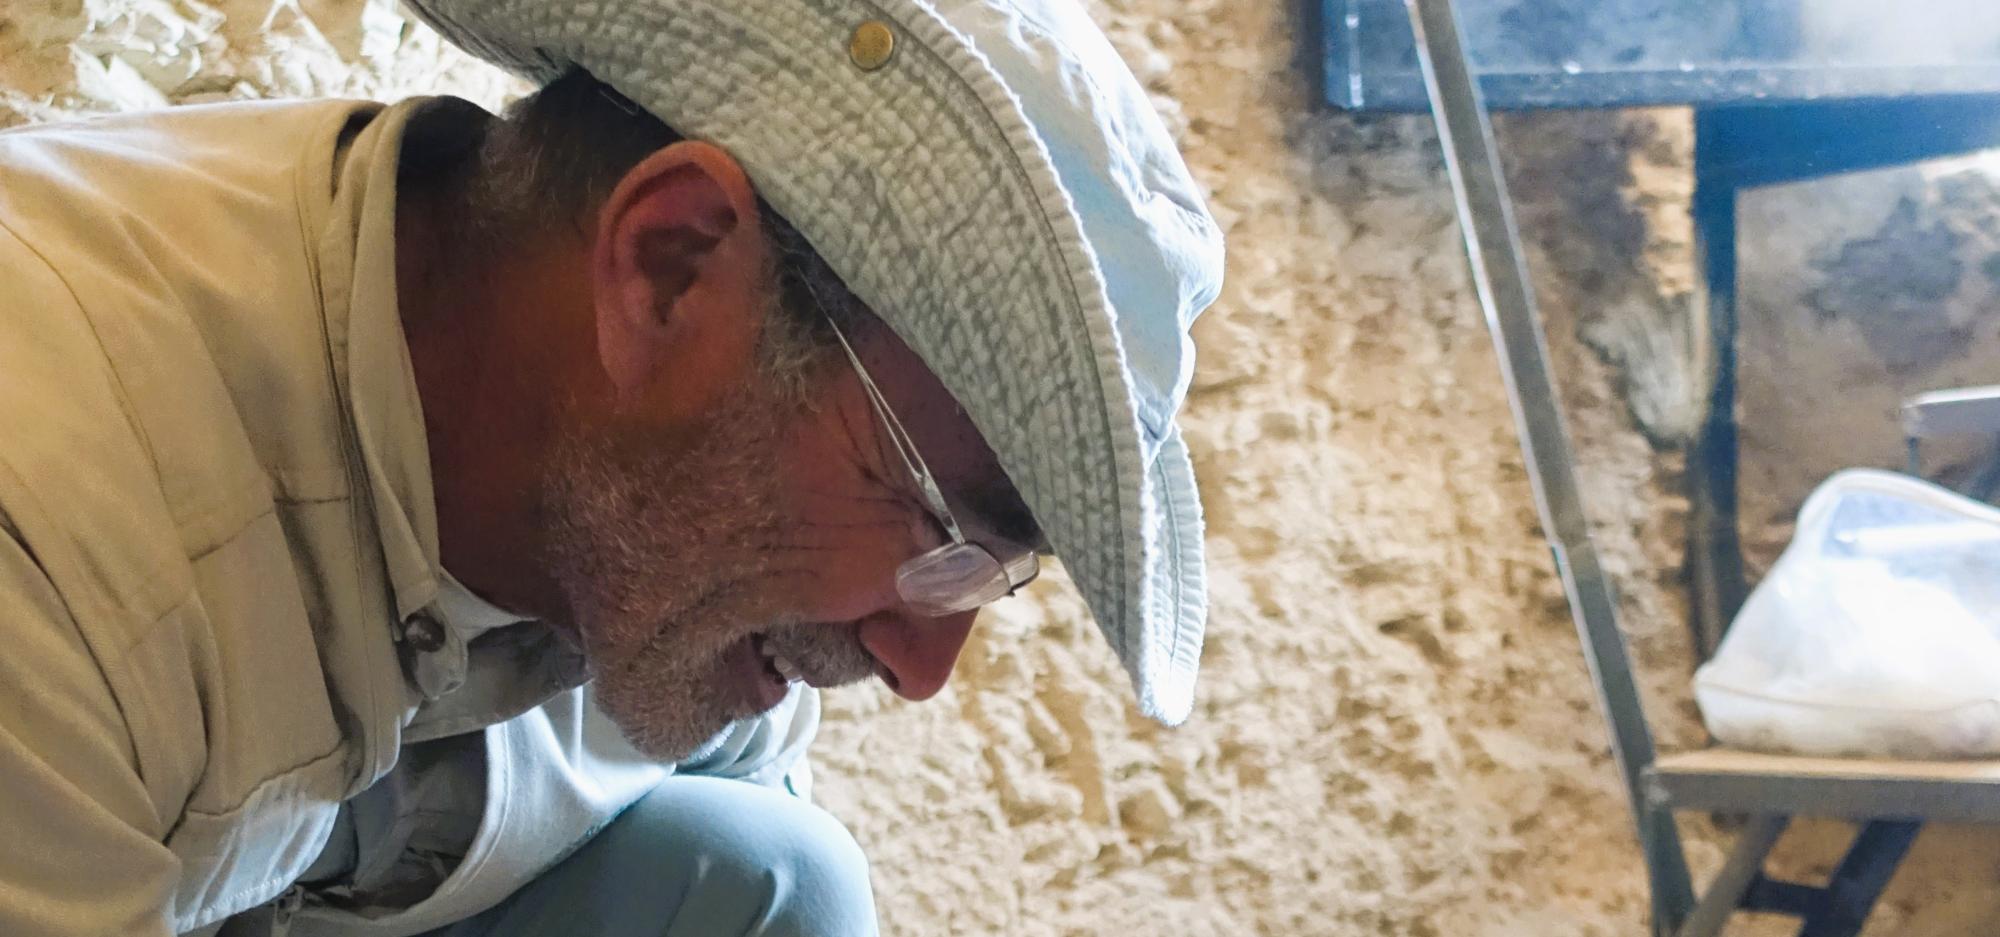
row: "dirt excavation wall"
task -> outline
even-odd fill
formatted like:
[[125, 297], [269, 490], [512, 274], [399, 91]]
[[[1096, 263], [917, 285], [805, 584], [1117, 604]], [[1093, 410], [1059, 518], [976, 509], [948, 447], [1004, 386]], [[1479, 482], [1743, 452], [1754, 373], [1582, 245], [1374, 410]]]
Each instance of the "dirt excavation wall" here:
[[[1626, 936], [1641, 933], [1646, 904], [1639, 861], [1585, 668], [1539, 532], [1489, 344], [1468, 283], [1435, 140], [1418, 118], [1355, 120], [1315, 106], [1306, 67], [1307, 27], [1286, 4], [1227, 0], [1099, 0], [1093, 8], [1175, 129], [1231, 241], [1228, 289], [1198, 329], [1203, 351], [1186, 422], [1208, 504], [1214, 612], [1198, 709], [1189, 727], [1169, 732], [1144, 723], [1076, 598], [1056, 581], [994, 611], [966, 651], [955, 687], [927, 705], [905, 705], [876, 690], [836, 692], [818, 753], [819, 800], [848, 822], [868, 850], [889, 934]], [[1668, 744], [1699, 744], [1681, 578], [1680, 438], [1685, 432], [1690, 121], [1684, 111], [1522, 116], [1501, 125], [1599, 536], [1659, 729]], [[2000, 379], [2000, 199], [1990, 175], [1968, 169], [1853, 180], [1751, 196], [1744, 205], [1745, 511], [1754, 564], [1768, 563], [1805, 491], [1836, 466], [1897, 463], [1893, 400], [1910, 389]], [[495, 104], [513, 88], [381, 5], [350, 0], [15, 0], [0, 5], [0, 125], [195, 100], [314, 94], [393, 96], [445, 90]], [[1973, 829], [1927, 832], [1869, 933], [1973, 937], [2000, 922], [2000, 835]], [[1844, 831], [1810, 826], [1782, 854], [1793, 871], [1823, 875]], [[1698, 870], [1713, 869], [1725, 843], [1699, 818], [1687, 824]], [[1773, 921], [1750, 921], [1733, 934], [1783, 934]]]

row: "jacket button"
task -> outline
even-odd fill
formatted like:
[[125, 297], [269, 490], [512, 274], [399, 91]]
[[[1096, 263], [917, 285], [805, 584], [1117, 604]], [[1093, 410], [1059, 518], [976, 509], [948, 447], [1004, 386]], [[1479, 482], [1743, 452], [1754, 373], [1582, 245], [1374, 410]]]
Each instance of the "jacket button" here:
[[412, 614], [404, 625], [404, 641], [414, 650], [424, 653], [436, 652], [445, 645], [445, 632], [443, 626], [433, 617], [424, 613]]

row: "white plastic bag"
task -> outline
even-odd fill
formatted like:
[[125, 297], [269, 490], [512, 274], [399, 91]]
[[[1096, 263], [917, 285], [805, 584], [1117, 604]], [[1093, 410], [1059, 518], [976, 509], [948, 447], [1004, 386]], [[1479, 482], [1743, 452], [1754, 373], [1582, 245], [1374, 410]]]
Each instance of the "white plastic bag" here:
[[1733, 748], [1818, 755], [1877, 756], [1928, 759], [2000, 755], [2000, 510], [1908, 476], [1873, 470], [1847, 470], [1828, 478], [1803, 505], [1793, 541], [1749, 598], [1715, 655], [1695, 676], [1695, 696], [1712, 735]]

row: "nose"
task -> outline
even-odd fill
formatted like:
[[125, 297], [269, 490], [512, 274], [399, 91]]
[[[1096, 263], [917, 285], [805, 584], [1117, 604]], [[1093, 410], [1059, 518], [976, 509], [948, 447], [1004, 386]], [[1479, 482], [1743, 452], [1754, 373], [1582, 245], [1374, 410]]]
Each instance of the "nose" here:
[[863, 620], [858, 629], [858, 637], [862, 646], [884, 666], [883, 680], [898, 695], [913, 701], [925, 700], [937, 694], [947, 682], [978, 614], [977, 609], [937, 619], [918, 616], [905, 610], [882, 612]]

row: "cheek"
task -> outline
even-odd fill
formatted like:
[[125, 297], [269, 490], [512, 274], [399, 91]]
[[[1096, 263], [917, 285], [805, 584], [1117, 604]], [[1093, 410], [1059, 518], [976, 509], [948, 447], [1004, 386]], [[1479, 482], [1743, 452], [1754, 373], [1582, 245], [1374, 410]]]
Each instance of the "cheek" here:
[[900, 494], [862, 466], [851, 444], [817, 437], [801, 437], [782, 467], [785, 515], [788, 521], [783, 562], [798, 582], [806, 614], [816, 620], [846, 621], [870, 615], [895, 601], [894, 576], [898, 566], [921, 550], [928, 535], [926, 519]]

